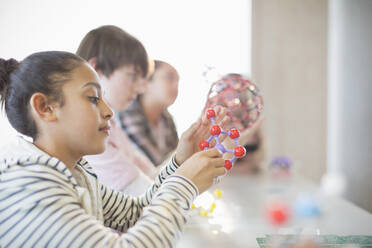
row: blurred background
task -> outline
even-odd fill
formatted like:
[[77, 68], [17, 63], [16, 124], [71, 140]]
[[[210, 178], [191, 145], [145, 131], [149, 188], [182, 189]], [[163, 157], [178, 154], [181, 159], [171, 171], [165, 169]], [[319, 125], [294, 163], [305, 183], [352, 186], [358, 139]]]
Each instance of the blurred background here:
[[[4, 58], [12, 57], [20, 60], [33, 52], [49, 50], [62, 50], [75, 52], [83, 36], [92, 29], [107, 24], [117, 25], [138, 38], [145, 46], [151, 58], [164, 60], [174, 65], [180, 75], [179, 96], [170, 111], [174, 116], [179, 134], [200, 116], [210, 85], [203, 75], [207, 67], [215, 67], [218, 73], [234, 72], [248, 74], [261, 90], [265, 103], [263, 132], [265, 137], [266, 163], [275, 155], [285, 155], [291, 157], [301, 174], [318, 185], [327, 174], [341, 176], [347, 184], [342, 196], [372, 213], [372, 109], [369, 104], [372, 87], [372, 0], [232, 0], [176, 1], [168, 0], [148, 1], [142, 0], [132, 1], [94, 0], [90, 1], [2, 0], [0, 4], [0, 56]], [[16, 134], [2, 114], [0, 120], [0, 145], [4, 144]]]

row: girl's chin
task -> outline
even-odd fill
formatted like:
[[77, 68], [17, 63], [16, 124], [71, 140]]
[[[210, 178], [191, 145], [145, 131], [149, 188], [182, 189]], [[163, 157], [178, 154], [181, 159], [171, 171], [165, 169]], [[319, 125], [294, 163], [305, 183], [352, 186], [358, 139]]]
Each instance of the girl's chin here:
[[91, 153], [87, 155], [96, 155], [100, 154], [104, 152], [106, 148], [106, 145], [102, 145], [101, 147], [96, 147], [89, 152]]

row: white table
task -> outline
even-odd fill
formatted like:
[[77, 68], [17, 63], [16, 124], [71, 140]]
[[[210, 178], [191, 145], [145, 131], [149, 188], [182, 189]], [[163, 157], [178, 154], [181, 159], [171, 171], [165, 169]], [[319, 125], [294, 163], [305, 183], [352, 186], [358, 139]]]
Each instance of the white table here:
[[[293, 220], [286, 226], [279, 229], [269, 224], [264, 214], [264, 207], [267, 202], [268, 196], [268, 191], [273, 188], [268, 176], [262, 175], [249, 176], [247, 175], [227, 175], [220, 184], [212, 188], [209, 192], [213, 192], [215, 188], [220, 188], [223, 194], [222, 198], [217, 201], [217, 207], [213, 213], [214, 217], [200, 217], [195, 210], [192, 217], [186, 227], [184, 233], [177, 244], [177, 248], [196, 247], [211, 247], [215, 248], [222, 247], [258, 247], [256, 237], [263, 237], [267, 234], [274, 234], [280, 232], [283, 234], [296, 234], [293, 227], [300, 225]], [[372, 235], [372, 215], [366, 211], [341, 198], [332, 198], [325, 201], [321, 202], [322, 217], [315, 224], [319, 227], [321, 235], [329, 234], [342, 235]], [[291, 190], [298, 193], [305, 192], [317, 195], [318, 188], [305, 180], [298, 180], [293, 180]]]

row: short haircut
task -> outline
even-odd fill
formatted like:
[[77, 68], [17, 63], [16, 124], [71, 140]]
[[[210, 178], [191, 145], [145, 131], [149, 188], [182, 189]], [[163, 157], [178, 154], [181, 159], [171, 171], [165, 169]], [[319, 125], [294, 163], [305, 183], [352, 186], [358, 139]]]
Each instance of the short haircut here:
[[125, 65], [134, 65], [135, 69], [144, 77], [147, 76], [149, 69], [149, 61], [147, 53], [143, 45], [134, 37], [120, 28], [112, 25], [105, 25], [90, 31], [83, 39], [76, 53], [81, 57], [88, 61], [92, 58], [97, 58], [96, 69], [101, 70], [104, 75], [108, 77], [117, 69]]

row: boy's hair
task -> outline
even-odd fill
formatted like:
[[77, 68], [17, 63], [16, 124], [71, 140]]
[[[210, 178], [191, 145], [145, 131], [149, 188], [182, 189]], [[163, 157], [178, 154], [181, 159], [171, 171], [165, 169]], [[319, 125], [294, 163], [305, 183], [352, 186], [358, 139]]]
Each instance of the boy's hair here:
[[5, 60], [0, 58], [0, 85], [1, 107], [5, 107], [6, 114], [10, 123], [18, 132], [35, 139], [38, 133], [35, 121], [31, 118], [29, 102], [31, 97], [34, 93], [40, 92], [48, 96], [50, 102], [58, 102], [62, 107], [64, 100], [61, 88], [63, 84], [71, 78], [71, 74], [74, 69], [86, 62], [81, 58], [72, 53], [56, 51], [50, 51], [48, 52], [41, 52], [32, 54], [19, 63], [14, 59]]
[[146, 77], [149, 69], [148, 55], [143, 45], [137, 39], [118, 27], [110, 25], [106, 25], [90, 31], [83, 39], [76, 53], [81, 57], [88, 61], [93, 58], [96, 58], [96, 69], [100, 69], [106, 77], [110, 76], [115, 70], [124, 65], [134, 65], [136, 70], [140, 72], [143, 77]]

